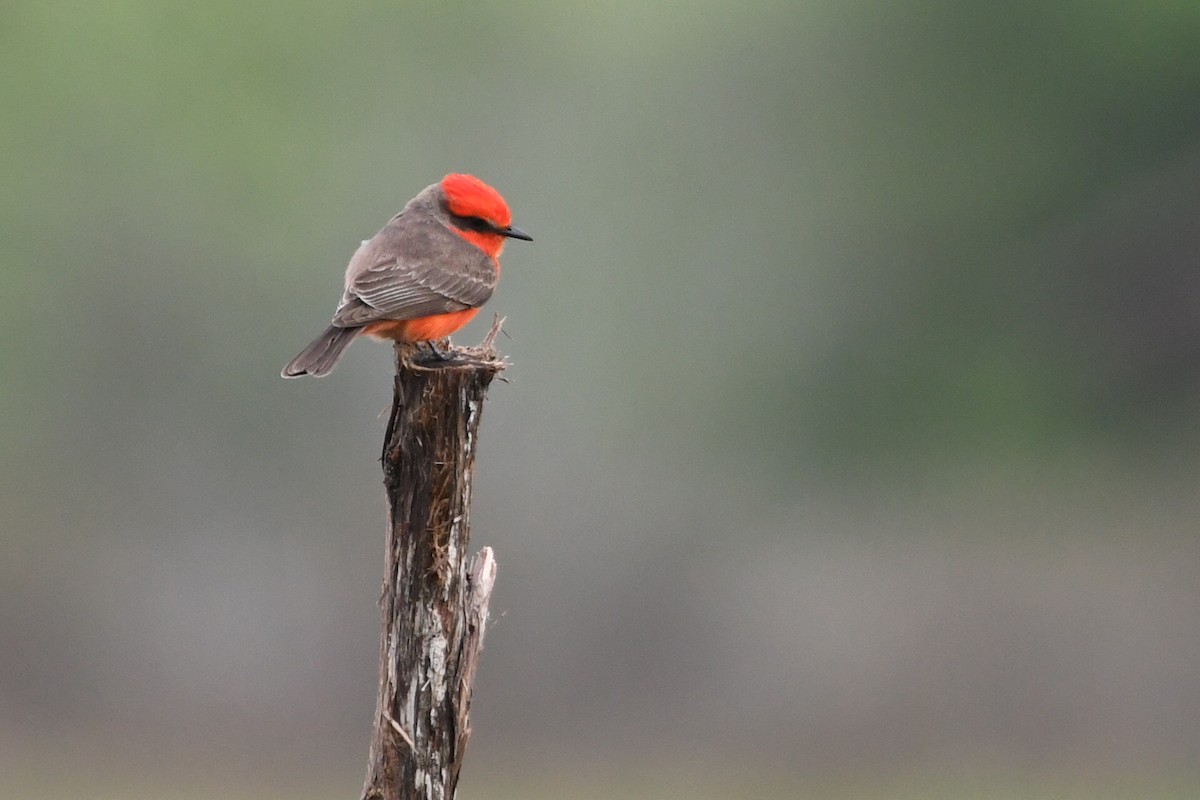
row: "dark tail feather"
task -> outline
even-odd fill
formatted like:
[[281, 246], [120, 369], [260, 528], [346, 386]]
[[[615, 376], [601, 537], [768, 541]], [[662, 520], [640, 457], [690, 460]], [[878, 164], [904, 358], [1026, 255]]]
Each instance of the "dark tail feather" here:
[[331, 326], [285, 366], [281, 374], [285, 378], [293, 378], [308, 374], [317, 378], [328, 374], [334, 367], [344, 351], [359, 332], [360, 328], [343, 328]]

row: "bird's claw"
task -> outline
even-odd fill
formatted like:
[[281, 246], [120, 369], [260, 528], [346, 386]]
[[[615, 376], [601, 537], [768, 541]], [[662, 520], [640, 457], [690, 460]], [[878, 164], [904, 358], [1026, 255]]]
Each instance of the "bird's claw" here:
[[452, 349], [449, 339], [440, 340], [446, 349], [438, 346], [439, 342], [431, 340], [423, 342], [428, 356], [420, 359], [421, 366], [432, 367], [452, 366], [463, 363], [461, 356]]

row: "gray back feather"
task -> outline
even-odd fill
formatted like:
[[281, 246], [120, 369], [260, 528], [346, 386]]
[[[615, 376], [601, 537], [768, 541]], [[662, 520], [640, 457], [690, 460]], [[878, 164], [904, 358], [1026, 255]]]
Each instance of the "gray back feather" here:
[[377, 320], [404, 320], [479, 307], [490, 297], [498, 279], [496, 264], [489, 256], [452, 230], [439, 186], [434, 184], [423, 191], [371, 239], [363, 243], [347, 266], [345, 292], [333, 319], [333, 325], [339, 327], [360, 327]]

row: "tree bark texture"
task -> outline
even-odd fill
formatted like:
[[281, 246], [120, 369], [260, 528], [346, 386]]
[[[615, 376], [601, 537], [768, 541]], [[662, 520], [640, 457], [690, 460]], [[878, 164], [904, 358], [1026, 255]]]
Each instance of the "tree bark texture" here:
[[448, 360], [418, 359], [422, 351], [410, 345], [397, 344], [394, 398], [382, 458], [388, 513], [385, 578], [380, 601], [383, 618], [380, 653], [379, 688], [368, 770], [362, 796], [366, 800], [453, 800], [470, 731], [469, 711], [474, 675], [482, 643], [496, 565], [490, 548], [485, 548], [468, 563], [470, 498], [480, 415], [489, 384], [506, 366], [492, 346], [499, 320], [480, 347], [451, 349]]

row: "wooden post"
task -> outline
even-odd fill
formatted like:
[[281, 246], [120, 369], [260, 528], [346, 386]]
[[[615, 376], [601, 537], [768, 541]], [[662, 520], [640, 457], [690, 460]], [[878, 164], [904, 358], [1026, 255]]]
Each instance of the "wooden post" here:
[[474, 675], [482, 643], [496, 567], [491, 549], [486, 547], [468, 564], [470, 498], [478, 430], [486, 389], [507, 363], [495, 351], [493, 342], [502, 320], [498, 320], [480, 347], [452, 349], [449, 360], [419, 359], [424, 352], [410, 345], [397, 345], [394, 396], [382, 457], [388, 512], [385, 577], [381, 596], [382, 624], [378, 697], [368, 768], [362, 796], [366, 800], [453, 800], [470, 731], [469, 711]]

